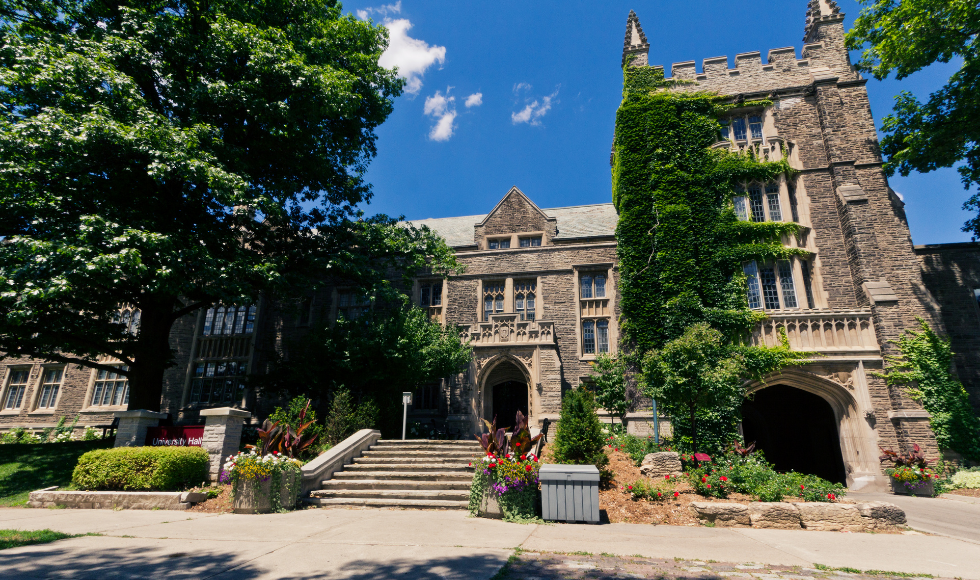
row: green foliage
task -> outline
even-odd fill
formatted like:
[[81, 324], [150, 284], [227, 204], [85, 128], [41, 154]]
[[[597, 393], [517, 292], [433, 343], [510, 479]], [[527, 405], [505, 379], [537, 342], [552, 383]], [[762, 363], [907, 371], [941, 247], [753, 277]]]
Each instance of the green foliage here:
[[794, 175], [786, 160], [762, 162], [752, 154], [711, 148], [720, 138], [719, 116], [737, 107], [772, 105], [767, 101], [732, 103], [717, 95], [675, 90], [679, 83], [664, 81], [662, 69], [625, 67], [623, 101], [617, 113], [614, 162], [612, 174], [613, 200], [620, 217], [617, 227], [623, 342], [629, 357], [638, 363], [642, 360], [646, 393], [656, 398], [671, 417], [679, 441], [689, 440], [692, 450], [698, 451], [700, 422], [710, 427], [707, 438], [714, 447], [722, 447], [736, 436], [743, 382], [806, 358], [805, 353], [792, 354], [786, 346], [771, 350], [741, 346], [748, 334], [765, 315], [748, 309], [743, 263], [750, 260], [764, 261], [809, 255], [805, 250], [783, 246], [781, 236], [797, 234], [801, 226], [792, 222], [760, 223], [737, 220], [732, 201], [737, 184], [750, 181], [768, 182]]
[[[373, 195], [363, 176], [376, 151], [376, 128], [388, 117], [405, 81], [377, 62], [387, 45], [387, 29], [344, 13], [336, 0], [235, 0], [154, 2], [70, 0], [3, 0], [0, 16], [0, 232], [0, 351], [95, 368], [106, 354], [128, 365], [114, 370], [130, 378], [130, 408], [159, 409], [164, 371], [175, 362], [168, 338], [175, 320], [211, 304], [253, 303], [261, 295], [292, 299], [326, 278], [392, 295], [398, 291], [380, 280], [456, 265], [450, 248], [430, 230], [410, 228], [387, 216], [364, 217], [357, 208]], [[141, 309], [140, 331], [133, 334], [114, 318], [121, 303]]]
[[25, 505], [31, 491], [51, 486], [70, 487], [72, 472], [80, 456], [89, 451], [113, 446], [114, 438], [90, 442], [73, 442], [56, 445], [14, 444], [0, 446], [0, 506], [18, 506]]
[[323, 436], [325, 441], [331, 445], [337, 444], [361, 429], [369, 429], [374, 428], [378, 420], [378, 407], [370, 400], [366, 400], [359, 404], [355, 404], [350, 392], [346, 389], [341, 388], [334, 395], [332, 404], [327, 418]]
[[919, 319], [920, 331], [907, 330], [897, 342], [900, 354], [896, 356], [886, 356], [886, 372], [877, 374], [893, 385], [905, 385], [910, 396], [921, 403], [931, 416], [930, 424], [940, 448], [952, 450], [973, 461], [980, 461], [980, 422], [969, 403], [968, 394], [952, 371], [952, 354], [949, 340], [941, 337], [932, 330], [924, 320]]
[[605, 353], [600, 353], [592, 364], [590, 377], [592, 382], [585, 387], [594, 393], [596, 402], [600, 407], [620, 418], [620, 424], [624, 422], [626, 415], [630, 408], [630, 402], [627, 396], [627, 380], [626, 376], [628, 371], [625, 359], [611, 356]]
[[609, 447], [623, 452], [629, 455], [636, 465], [640, 466], [644, 457], [648, 454], [659, 452], [660, 448], [652, 436], [644, 437], [620, 433], [612, 435], [606, 439], [606, 443]]
[[[791, 351], [787, 345], [773, 348], [750, 347], [725, 342], [723, 334], [706, 323], [698, 323], [689, 327], [682, 336], [669, 342], [663, 348], [648, 350], [643, 363], [647, 393], [658, 400], [662, 400], [673, 415], [685, 414], [689, 421], [692, 451], [699, 452], [698, 427], [698, 410], [735, 409], [744, 397], [744, 381], [749, 378], [760, 378], [784, 366], [805, 361], [811, 353]], [[736, 412], [725, 416], [730, 422], [738, 422]]]
[[259, 380], [256, 384], [265, 389], [292, 396], [305, 395], [323, 405], [332, 399], [338, 390], [346, 388], [355, 401], [373, 400], [379, 411], [377, 426], [389, 434], [401, 431], [401, 393], [420, 384], [458, 373], [468, 365], [471, 357], [471, 348], [459, 340], [458, 330], [453, 326], [445, 327], [431, 320], [426, 310], [400, 302], [389, 306], [378, 304], [367, 314], [354, 320], [339, 319], [333, 327], [324, 325], [288, 345], [289, 360], [281, 359], [277, 365], [277, 371]]
[[621, 491], [631, 496], [634, 500], [665, 501], [673, 500], [675, 497], [675, 479], [666, 477], [663, 479], [652, 480], [646, 479], [641, 479], [625, 485], [621, 486]]
[[319, 451], [318, 442], [322, 439], [324, 432], [324, 426], [317, 423], [316, 411], [310, 407], [310, 400], [303, 396], [299, 396], [292, 399], [285, 409], [277, 406], [267, 420], [269, 424], [277, 424], [283, 432], [288, 431], [296, 435], [301, 435], [301, 440], [304, 445], [303, 451], [295, 456], [300, 457], [315, 456]]
[[[890, 175], [897, 171], [904, 176], [913, 171], [928, 172], [941, 167], [950, 167], [963, 161], [958, 170], [967, 189], [980, 182], [980, 92], [980, 5], [972, 0], [859, 0], [865, 7], [846, 36], [847, 46], [852, 50], [864, 48], [857, 67], [881, 80], [893, 73], [900, 80], [937, 62], [947, 63], [961, 58], [962, 64], [943, 87], [931, 95], [925, 104], [907, 91], [897, 96], [893, 114], [883, 118], [881, 150], [887, 159], [885, 170]], [[980, 238], [980, 216], [968, 220], [962, 229]], [[980, 193], [976, 193], [963, 205], [966, 210], [980, 211]]]
[[62, 539], [77, 537], [76, 535], [67, 534], [60, 532], [53, 531], [49, 529], [25, 531], [26, 530], [0, 530], [0, 550], [18, 547], [22, 546], [48, 543]]
[[207, 480], [210, 465], [208, 452], [199, 447], [121, 447], [87, 452], [80, 457], [72, 475], [72, 483], [80, 489], [91, 490], [137, 490], [176, 491], [186, 489]]
[[86, 428], [81, 438], [82, 441], [94, 441], [100, 439], [101, 437], [97, 430], [92, 427], [86, 427]]
[[793, 472], [779, 473], [766, 461], [760, 452], [745, 456], [735, 453], [726, 454], [710, 462], [705, 462], [688, 470], [685, 475], [697, 493], [707, 497], [725, 498], [732, 493], [741, 493], [755, 496], [759, 501], [770, 502], [778, 502], [789, 496], [795, 496], [805, 501], [818, 502], [831, 502], [841, 499], [847, 491], [845, 486], [827, 481], [815, 476]]
[[608, 458], [603, 451], [604, 439], [601, 425], [597, 413], [593, 394], [583, 389], [571, 389], [564, 394], [559, 420], [553, 444], [553, 458], [556, 463], [565, 464], [594, 464], [601, 472], [608, 464]]
[[954, 488], [980, 489], [980, 467], [968, 470], [962, 470], [955, 473], [951, 476], [950, 481]]

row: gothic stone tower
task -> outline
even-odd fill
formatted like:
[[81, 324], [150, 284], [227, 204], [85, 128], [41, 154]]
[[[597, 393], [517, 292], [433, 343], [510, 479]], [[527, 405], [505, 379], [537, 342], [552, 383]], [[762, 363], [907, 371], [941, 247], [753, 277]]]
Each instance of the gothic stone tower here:
[[[900, 449], [917, 442], [934, 458], [938, 453], [925, 411], [899, 388], [889, 386], [874, 373], [883, 369], [884, 355], [897, 354], [894, 341], [920, 317], [942, 331], [937, 308], [922, 280], [901, 200], [888, 186], [863, 77], [852, 66], [844, 42], [843, 15], [834, 0], [809, 0], [800, 59], [793, 47], [770, 50], [764, 63], [758, 51], [736, 54], [732, 69], [727, 56], [705, 58], [699, 72], [694, 61], [673, 63], [668, 79], [692, 81], [672, 90], [716, 92], [737, 102], [768, 99], [773, 106], [734, 108], [715, 147], [737, 150], [753, 149], [763, 158], [777, 159], [785, 154], [798, 176], [770, 184], [745, 184], [746, 196], [741, 199], [745, 219], [791, 220], [806, 226], [802, 235], [783, 242], [812, 251], [812, 258], [779, 265], [751, 264], [746, 271], [757, 271], [763, 292], [755, 302], [770, 315], [753, 337], [758, 343], [774, 344], [780, 327], [784, 327], [794, 348], [822, 353], [812, 364], [790, 369], [748, 389], [756, 395], [746, 403], [743, 423], [748, 441], [756, 437], [772, 459], [782, 453], [780, 440], [798, 446], [810, 441], [816, 448], [839, 442], [838, 462], [852, 488], [884, 484], [877, 447]], [[648, 66], [649, 43], [634, 12], [629, 13], [623, 55], [629, 66]], [[816, 417], [820, 408], [826, 409], [826, 422]]]

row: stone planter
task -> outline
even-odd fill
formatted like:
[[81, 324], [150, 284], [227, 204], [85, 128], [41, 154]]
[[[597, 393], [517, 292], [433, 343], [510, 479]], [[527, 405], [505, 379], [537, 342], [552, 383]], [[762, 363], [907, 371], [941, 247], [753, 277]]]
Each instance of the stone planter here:
[[[234, 492], [233, 508], [235, 513], [245, 514], [268, 513], [272, 512], [272, 501], [271, 494], [272, 482], [271, 478], [265, 481], [255, 480], [240, 480], [235, 483]], [[282, 477], [282, 482], [280, 490], [280, 499], [283, 509], [291, 509], [295, 508], [300, 482], [300, 478], [286, 472]]]
[[503, 515], [502, 510], [499, 504], [498, 498], [490, 493], [490, 488], [484, 488], [478, 512], [479, 517], [494, 519], [502, 519]]
[[932, 497], [934, 494], [934, 480], [929, 480], [914, 489], [910, 489], [903, 483], [889, 476], [893, 493], [897, 495], [911, 495], [928, 497]]

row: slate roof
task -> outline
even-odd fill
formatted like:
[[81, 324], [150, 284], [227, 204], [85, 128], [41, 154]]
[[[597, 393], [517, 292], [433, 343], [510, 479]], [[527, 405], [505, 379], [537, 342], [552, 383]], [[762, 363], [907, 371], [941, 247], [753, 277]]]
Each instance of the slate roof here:
[[[562, 240], [578, 238], [614, 236], [618, 216], [612, 203], [541, 209], [546, 215], [557, 219], [558, 235], [553, 239]], [[486, 218], [487, 214], [478, 215], [416, 220], [409, 222], [417, 227], [425, 225], [445, 238], [448, 244], [453, 247], [476, 245], [474, 237], [474, 226]]]

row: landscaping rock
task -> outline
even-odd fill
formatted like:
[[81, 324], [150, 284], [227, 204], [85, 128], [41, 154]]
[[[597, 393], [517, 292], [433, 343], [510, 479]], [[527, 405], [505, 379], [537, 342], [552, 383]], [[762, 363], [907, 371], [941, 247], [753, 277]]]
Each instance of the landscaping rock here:
[[643, 475], [649, 477], [662, 477], [666, 475], [680, 475], [682, 472], [682, 465], [680, 459], [679, 454], [675, 452], [659, 452], [646, 455], [641, 463], [640, 470]]
[[186, 492], [141, 492], [103, 491], [56, 491], [48, 489], [31, 492], [29, 496], [28, 507], [39, 508], [64, 507], [78, 509], [133, 509], [148, 510], [152, 509], [181, 510], [190, 508], [195, 501], [205, 501], [207, 494]]
[[865, 519], [856, 505], [813, 502], [796, 504], [801, 517], [803, 528], [821, 531], [846, 531], [859, 532], [869, 529]]
[[750, 516], [749, 508], [745, 505], [734, 503], [725, 503], [691, 502], [690, 508], [696, 517], [703, 522], [707, 522], [724, 527], [743, 526], [751, 526], [752, 522]]
[[778, 529], [800, 529], [802, 525], [801, 515], [795, 504], [780, 502], [760, 502], [749, 504], [749, 514], [752, 527]]
[[869, 529], [891, 529], [904, 527], [907, 523], [905, 512], [897, 506], [890, 503], [880, 501], [855, 504], [865, 521], [865, 526]]

